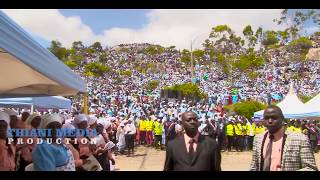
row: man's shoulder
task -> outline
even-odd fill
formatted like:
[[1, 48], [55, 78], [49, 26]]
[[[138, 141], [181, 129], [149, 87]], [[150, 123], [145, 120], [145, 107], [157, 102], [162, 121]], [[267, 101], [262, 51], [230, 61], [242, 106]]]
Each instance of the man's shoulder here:
[[286, 131], [287, 139], [290, 140], [304, 140], [302, 141], [308, 140], [308, 139], [307, 135], [304, 134], [300, 132], [296, 132]]
[[211, 145], [217, 145], [217, 142], [213, 139], [211, 137], [200, 135], [199, 138], [202, 138], [202, 141], [207, 143]]
[[260, 133], [253, 138], [257, 141], [260, 141], [264, 138], [266, 131], [265, 131], [261, 133]]
[[178, 136], [172, 140], [171, 139], [168, 143], [168, 147], [171, 146], [169, 147], [177, 145], [177, 143], [183, 140], [183, 136]]

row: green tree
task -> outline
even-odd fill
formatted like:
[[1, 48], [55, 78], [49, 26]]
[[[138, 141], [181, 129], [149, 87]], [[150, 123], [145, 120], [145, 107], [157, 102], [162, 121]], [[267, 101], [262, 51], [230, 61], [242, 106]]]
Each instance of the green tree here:
[[106, 63], [107, 61], [107, 53], [105, 52], [101, 52], [99, 56], [99, 62]]
[[295, 60], [300, 61], [304, 61], [306, 60], [306, 56], [309, 50], [312, 46], [312, 41], [305, 37], [300, 37], [300, 38], [293, 41], [288, 44], [286, 48], [287, 50], [290, 54], [289, 58]]
[[202, 99], [207, 97], [208, 96], [204, 93], [201, 93], [201, 92], [197, 84], [189, 83], [184, 83], [186, 84], [181, 84], [172, 86], [168, 86], [164, 88], [166, 90], [181, 91], [183, 96], [187, 98], [188, 99], [194, 99], [192, 100], [198, 99]]
[[125, 71], [121, 71], [120, 74], [126, 76], [131, 77], [132, 76], [132, 72], [129, 70], [123, 70]]
[[257, 68], [263, 65], [264, 65], [264, 59], [260, 56], [259, 56], [255, 53], [253, 49], [249, 49], [248, 52], [241, 55], [240, 56], [239, 60], [235, 62], [235, 67], [237, 67], [240, 71], [245, 72], [251, 72], [255, 70]]
[[289, 41], [290, 35], [288, 31], [288, 29], [287, 29], [283, 31], [277, 31], [277, 32], [280, 42], [281, 45], [286, 45]]
[[81, 41], [75, 41], [74, 43], [73, 41], [72, 48], [75, 49], [77, 51], [82, 51], [86, 48], [85, 47], [82, 43]]
[[182, 50], [184, 51], [182, 51], [180, 59], [181, 61], [182, 62], [186, 64], [190, 64], [191, 62], [190, 51], [189, 51], [185, 49]]
[[300, 95], [299, 94], [299, 99], [304, 103], [305, 103], [312, 99], [313, 97], [314, 96]]
[[156, 89], [159, 85], [159, 81], [155, 80], [151, 80], [153, 81], [149, 81], [146, 85], [145, 87], [148, 91], [152, 91]]
[[73, 61], [64, 61], [64, 64], [68, 66], [69, 68], [73, 69], [78, 66], [77, 65], [74, 61]]
[[193, 51], [194, 60], [198, 62], [201, 61], [202, 61], [203, 58], [205, 54], [206, 53], [202, 50], [198, 49]]
[[91, 45], [91, 49], [92, 49], [96, 52], [101, 53], [103, 49], [100, 42], [96, 42]]
[[87, 75], [91, 75], [97, 77], [102, 76], [106, 73], [110, 72], [111, 70], [112, 69], [108, 66], [106, 66], [100, 63], [94, 62], [90, 63], [85, 66], [85, 72]]
[[[220, 66], [223, 71], [224, 72], [228, 75], [232, 67], [228, 67], [228, 66], [232, 66], [233, 62], [233, 61], [237, 60], [237, 54], [242, 51], [242, 47], [244, 44], [244, 40], [243, 40], [234, 33], [228, 25], [219, 25], [214, 27], [213, 27], [210, 34], [208, 40], [207, 38], [203, 44], [203, 45], [207, 54], [209, 54], [211, 60], [217, 62]], [[222, 59], [221, 56], [226, 57]]]
[[301, 10], [291, 10], [285, 9], [280, 13], [282, 14], [280, 18], [281, 19], [274, 19], [274, 22], [276, 22], [280, 25], [283, 24], [287, 24], [285, 25], [289, 26], [286, 30], [290, 35], [292, 41], [298, 38], [300, 38], [300, 33], [303, 32], [305, 25], [309, 23], [310, 26], [310, 24], [314, 24], [319, 27], [320, 25], [320, 10], [318, 9], [311, 9], [305, 10], [307, 9]]
[[266, 49], [267, 48], [272, 47], [272, 45], [274, 45], [278, 44], [279, 40], [277, 34], [278, 36], [277, 32], [273, 31], [268, 31], [264, 32], [262, 41], [262, 45], [264, 45]]
[[233, 105], [234, 106], [234, 110], [237, 114], [242, 116], [248, 119], [251, 119], [253, 116], [255, 111], [256, 112], [266, 108], [266, 105], [263, 104], [256, 101], [243, 101], [245, 102], [240, 102]]
[[249, 48], [254, 48], [256, 44], [257, 40], [256, 36], [254, 36], [254, 33], [250, 25], [248, 25], [244, 28], [243, 33], [243, 34], [248, 42], [248, 43]]
[[58, 59], [62, 61], [66, 61], [68, 53], [67, 49], [64, 47], [62, 45], [59, 41], [51, 41], [51, 44], [49, 48], [48, 49], [49, 51], [55, 55]]

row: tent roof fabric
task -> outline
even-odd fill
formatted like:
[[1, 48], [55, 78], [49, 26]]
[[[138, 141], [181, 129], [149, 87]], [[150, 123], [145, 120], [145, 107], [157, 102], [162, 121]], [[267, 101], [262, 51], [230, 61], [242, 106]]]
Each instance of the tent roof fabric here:
[[[279, 107], [280, 107], [283, 113], [285, 118], [299, 118], [316, 117], [320, 115], [320, 111], [315, 111], [309, 108], [304, 104], [300, 101], [296, 94], [294, 93], [293, 88], [292, 89], [291, 87], [289, 92], [281, 102], [276, 105]], [[261, 118], [262, 118], [264, 111], [265, 110], [262, 110], [254, 113], [254, 117]]]
[[0, 97], [29, 96], [61, 95], [72, 95], [81, 92], [86, 92], [86, 88], [85, 81], [78, 75], [73, 72], [50, 52], [34, 40], [20, 27], [2, 12], [0, 10], [0, 67], [1, 71], [0, 88]]
[[57, 96], [51, 96], [47, 97], [33, 97], [13, 98], [4, 98], [0, 99], [0, 106], [3, 105], [7, 106], [9, 105], [14, 106], [18, 106], [33, 105], [37, 107], [44, 108], [53, 108], [66, 109], [70, 109], [71, 107], [71, 100], [68, 99], [63, 97]]

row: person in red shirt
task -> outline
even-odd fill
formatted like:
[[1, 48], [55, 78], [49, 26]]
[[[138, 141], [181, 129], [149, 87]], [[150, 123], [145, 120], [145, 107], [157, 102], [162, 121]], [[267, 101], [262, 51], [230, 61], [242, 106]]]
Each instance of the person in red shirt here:
[[16, 148], [14, 144], [9, 144], [7, 138], [7, 131], [9, 127], [10, 129], [10, 118], [8, 114], [4, 112], [0, 112], [0, 160], [0, 171], [14, 171], [16, 170], [15, 157]]

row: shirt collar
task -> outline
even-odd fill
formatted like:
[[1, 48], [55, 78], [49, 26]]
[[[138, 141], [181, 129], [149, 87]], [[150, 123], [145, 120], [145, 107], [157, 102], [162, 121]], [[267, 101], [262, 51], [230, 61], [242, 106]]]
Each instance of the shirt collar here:
[[184, 136], [187, 142], [191, 141], [190, 140], [190, 139], [194, 139], [196, 143], [198, 142], [199, 134], [199, 132], [198, 132], [195, 137], [192, 138], [190, 137], [185, 133], [184, 132]]
[[282, 138], [284, 135], [285, 134], [284, 127], [282, 127], [282, 128], [278, 130], [278, 131], [273, 134], [274, 138], [275, 142], [276, 141]]

